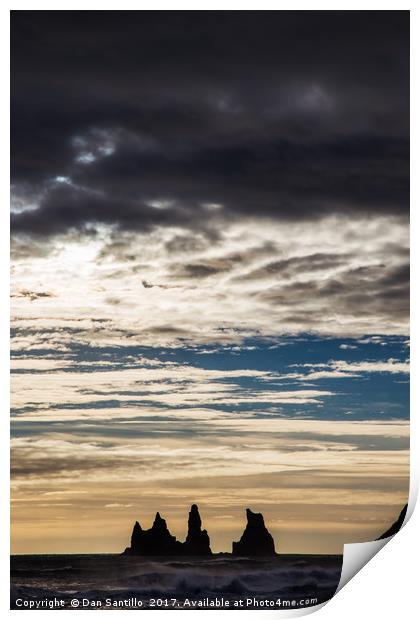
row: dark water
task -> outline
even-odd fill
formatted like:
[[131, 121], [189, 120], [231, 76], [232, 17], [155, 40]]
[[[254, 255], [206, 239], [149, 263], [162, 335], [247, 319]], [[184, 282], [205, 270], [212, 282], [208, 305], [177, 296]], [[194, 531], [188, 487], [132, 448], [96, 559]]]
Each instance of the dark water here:
[[94, 609], [100, 607], [105, 609], [168, 608], [204, 608], [227, 609], [284, 608], [310, 606], [326, 601], [333, 596], [340, 578], [343, 556], [310, 555], [285, 555], [272, 558], [236, 558], [221, 554], [210, 558], [139, 558], [117, 555], [29, 555], [11, 556], [11, 607], [15, 609], [40, 608], [71, 608], [71, 599], [77, 599], [79, 609]]

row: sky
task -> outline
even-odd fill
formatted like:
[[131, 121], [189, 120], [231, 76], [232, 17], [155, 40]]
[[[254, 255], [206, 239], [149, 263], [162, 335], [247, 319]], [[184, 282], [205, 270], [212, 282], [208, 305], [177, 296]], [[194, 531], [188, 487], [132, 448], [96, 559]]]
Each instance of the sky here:
[[189, 505], [197, 502], [214, 551], [229, 551], [245, 525], [245, 507], [262, 512], [280, 553], [341, 553], [343, 543], [371, 540], [390, 527], [407, 499], [409, 476], [409, 15], [408, 11], [144, 12], [12, 11], [12, 176], [11, 233], [12, 260], [12, 551], [16, 553], [119, 552], [127, 545], [134, 520], [149, 528], [157, 509], [167, 520], [171, 532], [184, 539]]

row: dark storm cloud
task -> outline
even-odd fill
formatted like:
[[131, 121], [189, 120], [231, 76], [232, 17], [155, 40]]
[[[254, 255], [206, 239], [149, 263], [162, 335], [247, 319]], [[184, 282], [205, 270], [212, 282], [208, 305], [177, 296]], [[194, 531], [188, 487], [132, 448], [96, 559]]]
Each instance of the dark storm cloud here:
[[228, 257], [225, 258], [209, 260], [204, 262], [196, 263], [192, 263], [181, 265], [174, 265], [173, 267], [176, 277], [185, 278], [195, 278], [200, 279], [226, 272], [231, 269], [235, 262], [240, 262], [240, 257], [237, 258], [237, 261]]
[[[181, 263], [176, 263], [171, 266], [171, 270], [175, 278], [201, 279], [226, 273], [234, 269], [235, 267], [246, 266], [251, 263], [255, 259], [260, 259], [273, 254], [277, 249], [275, 243], [269, 242], [241, 251], [228, 253], [220, 258], [206, 259], [199, 262]], [[325, 255], [325, 262], [334, 255], [313, 254], [314, 262], [321, 260]], [[170, 248], [166, 243], [166, 247], [169, 252], [175, 251], [169, 242]], [[287, 264], [290, 262], [287, 260], [271, 264], [275, 265], [283, 263]], [[252, 272], [250, 276], [253, 280], [253, 274], [261, 271], [256, 269], [256, 272]], [[233, 280], [240, 280], [245, 278], [238, 277]], [[311, 257], [307, 257], [309, 262]], [[294, 259], [291, 259], [292, 264]]]
[[12, 221], [15, 232], [46, 236], [73, 230], [87, 231], [92, 223], [112, 224], [128, 231], [176, 224], [193, 230], [209, 229], [221, 219], [247, 215], [292, 219], [313, 218], [328, 213], [405, 213], [408, 205], [408, 11], [228, 12], [137, 12], [19, 11], [12, 13], [12, 176], [15, 186], [38, 198], [39, 209], [22, 210], [22, 190]]
[[[327, 300], [336, 313], [342, 313], [349, 316], [355, 315], [362, 316], [382, 316], [386, 315], [391, 319], [397, 320], [406, 317], [409, 311], [409, 266], [405, 265], [394, 267], [388, 267], [384, 265], [373, 265], [345, 271], [326, 281], [313, 279], [305, 282], [293, 282], [289, 284], [275, 286], [260, 292], [256, 293], [257, 298], [274, 306], [282, 306], [299, 309], [287, 319], [294, 322], [305, 324], [311, 316], [316, 317], [316, 311], [311, 310], [306, 313], [300, 310], [300, 305], [309, 299], [314, 304]], [[322, 321], [325, 312], [320, 311], [318, 320]]]
[[265, 265], [238, 278], [238, 280], [259, 280], [266, 277], [271, 277], [274, 275], [279, 275], [283, 278], [290, 278], [299, 274], [315, 271], [320, 271], [345, 265], [348, 260], [351, 256], [347, 253], [340, 254], [330, 253], [315, 253], [310, 255], [297, 256], [286, 259], [270, 262]]

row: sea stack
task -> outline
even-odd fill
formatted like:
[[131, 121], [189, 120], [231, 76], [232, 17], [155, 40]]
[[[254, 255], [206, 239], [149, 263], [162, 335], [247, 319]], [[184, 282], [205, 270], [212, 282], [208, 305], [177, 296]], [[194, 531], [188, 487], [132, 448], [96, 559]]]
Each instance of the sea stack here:
[[147, 530], [143, 530], [137, 520], [134, 525], [131, 538], [131, 546], [126, 548], [124, 553], [128, 555], [165, 557], [168, 556], [208, 556], [213, 555], [210, 546], [210, 540], [207, 531], [201, 529], [201, 519], [197, 505], [193, 504], [189, 513], [188, 524], [188, 532], [186, 540], [184, 543], [177, 540], [170, 532], [165, 521], [157, 511], [152, 527]]
[[402, 527], [407, 513], [408, 505], [406, 504], [401, 511], [397, 520], [393, 523], [389, 529], [380, 536], [377, 540], [381, 540], [387, 538], [396, 534]]
[[131, 538], [131, 546], [125, 550], [125, 554], [148, 556], [173, 556], [182, 554], [182, 543], [176, 540], [175, 536], [171, 535], [167, 527], [166, 521], [160, 515], [157, 511], [152, 528], [143, 531], [138, 521], [135, 522]]
[[144, 534], [140, 525], [138, 521], [136, 521], [133, 530], [131, 538], [131, 550], [135, 551], [139, 553], [141, 549], [141, 543], [143, 535]]
[[167, 556], [178, 555], [180, 554], [182, 544], [176, 540], [175, 536], [171, 535], [167, 526], [166, 520], [161, 517], [159, 512], [157, 512], [151, 529], [146, 532], [145, 545], [145, 555]]
[[206, 556], [213, 555], [210, 546], [210, 540], [207, 531], [201, 529], [201, 519], [197, 505], [193, 504], [189, 513], [188, 524], [188, 533], [183, 548], [183, 552], [185, 555], [198, 556]]
[[273, 538], [265, 526], [263, 515], [260, 513], [254, 513], [248, 507], [246, 510], [247, 524], [240, 540], [232, 543], [232, 555], [241, 556], [271, 556], [276, 555], [275, 547]]

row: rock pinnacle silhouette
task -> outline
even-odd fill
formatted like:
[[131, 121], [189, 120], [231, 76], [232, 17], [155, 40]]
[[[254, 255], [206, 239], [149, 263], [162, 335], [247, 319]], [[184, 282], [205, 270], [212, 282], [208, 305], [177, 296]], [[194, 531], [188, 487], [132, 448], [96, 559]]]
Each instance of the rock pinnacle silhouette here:
[[203, 556], [207, 556], [212, 554], [210, 546], [210, 540], [207, 531], [201, 529], [201, 519], [197, 505], [193, 504], [189, 513], [188, 524], [188, 532], [184, 546], [184, 551], [186, 555]]
[[150, 556], [207, 556], [212, 555], [210, 544], [210, 540], [206, 530], [201, 530], [201, 518], [196, 504], [193, 504], [189, 513], [188, 522], [188, 532], [186, 540], [184, 543], [177, 540], [170, 532], [166, 524], [166, 520], [162, 518], [159, 512], [157, 512], [152, 526], [149, 530], [143, 530], [138, 521], [135, 522], [132, 533], [130, 547], [127, 547], [124, 553], [129, 555]]
[[240, 540], [232, 543], [232, 554], [238, 556], [269, 556], [276, 555], [274, 541], [271, 535], [265, 525], [262, 513], [254, 513], [248, 507], [246, 510], [247, 524]]
[[408, 507], [407, 503], [401, 511], [397, 520], [393, 523], [389, 529], [380, 536], [377, 540], [381, 540], [387, 538], [396, 534], [401, 528], [404, 522], [406, 515]]

